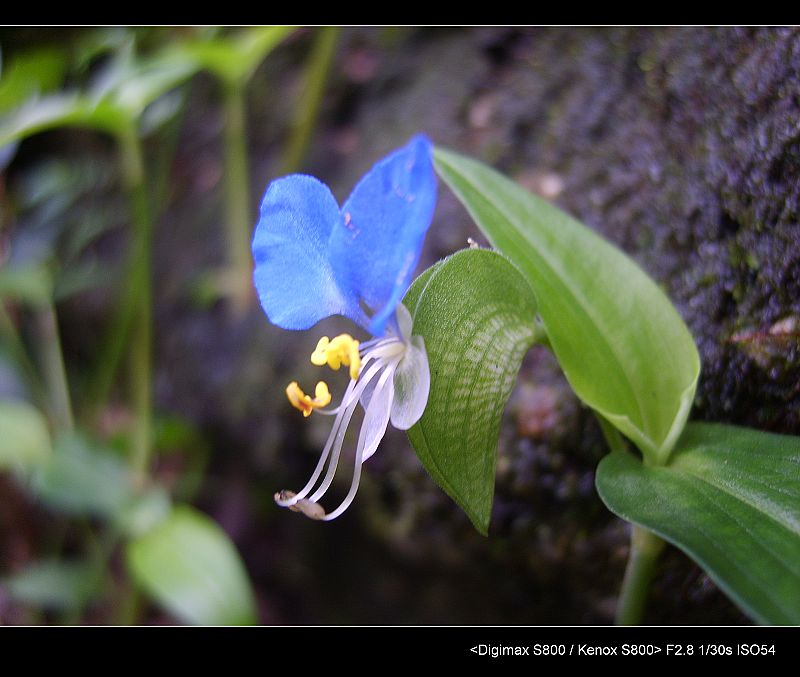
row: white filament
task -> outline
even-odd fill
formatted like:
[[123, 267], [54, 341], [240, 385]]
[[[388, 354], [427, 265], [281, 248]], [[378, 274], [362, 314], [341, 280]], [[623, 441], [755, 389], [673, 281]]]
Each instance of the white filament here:
[[[279, 506], [286, 507], [291, 506], [308, 494], [316, 484], [327, 460], [334, 442], [336, 447], [331, 461], [332, 471], [329, 467], [328, 475], [335, 473], [336, 466], [346, 430], [353, 413], [361, 392], [381, 368], [381, 364], [375, 364], [357, 381], [351, 381], [348, 385], [342, 404], [336, 408], [337, 415], [316, 468], [310, 479], [301, 491], [287, 499], [275, 499]], [[330, 483], [327, 474], [324, 482]]]
[[[388, 384], [388, 406], [382, 422], [376, 428], [383, 428], [377, 431], [369, 426], [366, 419], [370, 416], [381, 416], [381, 412], [376, 413], [374, 407], [365, 413], [365, 421], [360, 431], [355, 460], [353, 477], [350, 489], [346, 497], [336, 509], [322, 518], [325, 521], [331, 521], [343, 513], [352, 502], [357, 492], [360, 483], [361, 471], [364, 460], [373, 454], [383, 437], [389, 419], [388, 410], [391, 405], [393, 390], [392, 385]], [[387, 382], [393, 375], [396, 362], [385, 367], [376, 387], [376, 396], [372, 399], [376, 401], [381, 397], [377, 394], [387, 387]]]
[[[365, 341], [360, 347], [362, 355], [360, 376], [349, 383], [340, 405], [333, 409], [317, 411], [322, 414], [335, 415], [333, 426], [312, 476], [300, 492], [281, 491], [274, 497], [278, 505], [300, 512], [313, 519], [329, 521], [341, 515], [351, 504], [358, 490], [363, 463], [377, 450], [390, 421], [397, 428], [406, 429], [415, 423], [423, 413], [427, 401], [430, 382], [427, 357], [421, 337], [411, 337], [411, 318], [404, 306], [398, 305], [398, 323], [399, 335]], [[336, 474], [347, 429], [360, 400], [365, 412], [356, 449], [352, 481], [348, 494], [335, 510], [327, 514], [317, 502], [323, 497], [330, 487]], [[317, 484], [327, 465], [325, 475], [313, 494], [309, 495]]]

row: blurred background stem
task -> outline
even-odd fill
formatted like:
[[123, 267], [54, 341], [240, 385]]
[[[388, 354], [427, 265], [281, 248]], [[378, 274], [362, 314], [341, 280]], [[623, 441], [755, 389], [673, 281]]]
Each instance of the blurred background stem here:
[[35, 321], [36, 339], [36, 345], [47, 394], [48, 411], [52, 426], [56, 431], [63, 432], [73, 430], [74, 424], [71, 401], [67, 380], [56, 314], [53, 304], [49, 303], [36, 311]]
[[32, 396], [42, 409], [46, 409], [48, 404], [48, 396], [37, 369], [31, 360], [14, 323], [8, 312], [4, 303], [0, 300], [0, 334], [4, 339], [9, 351], [15, 362], [24, 372], [27, 384], [31, 391]]
[[[124, 317], [114, 328], [120, 333], [112, 337], [115, 361], [119, 360], [127, 333], [126, 328], [130, 326], [129, 378], [130, 400], [134, 418], [131, 440], [130, 464], [138, 485], [142, 485], [146, 477], [150, 459], [152, 436], [151, 392], [152, 330], [151, 267], [152, 226], [148, 204], [141, 144], [135, 125], [131, 123], [123, 128], [118, 137], [124, 187], [128, 195], [133, 225], [133, 236], [128, 269], [128, 289], [124, 296], [123, 309]], [[110, 372], [109, 385], [117, 364], [111, 364], [108, 368]]]
[[297, 106], [297, 113], [294, 118], [288, 144], [281, 165], [281, 174], [293, 173], [300, 167], [310, 142], [320, 108], [330, 69], [334, 57], [340, 31], [339, 27], [322, 27], [317, 30], [314, 43], [307, 66], [303, 91]]
[[245, 90], [238, 82], [226, 82], [224, 88], [224, 142], [225, 146], [224, 165], [224, 181], [226, 197], [226, 228], [229, 263], [229, 270], [225, 280], [235, 315], [240, 316], [246, 311], [253, 295], [252, 272], [252, 260], [250, 248], [251, 229], [249, 177], [246, 141]]

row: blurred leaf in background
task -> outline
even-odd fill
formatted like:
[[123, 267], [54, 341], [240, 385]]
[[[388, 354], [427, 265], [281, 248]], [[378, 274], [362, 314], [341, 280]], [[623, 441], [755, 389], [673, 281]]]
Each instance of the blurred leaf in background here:
[[0, 459], [0, 471], [6, 470], [27, 471], [42, 465], [51, 458], [51, 440], [46, 420], [37, 409], [24, 401], [0, 400]]
[[132, 576], [157, 602], [183, 622], [200, 625], [250, 625], [258, 621], [253, 592], [248, 578], [236, 551], [229, 538], [216, 522], [189, 506], [177, 506], [169, 516], [152, 530], [133, 540], [127, 546], [126, 559]]
[[88, 602], [103, 591], [97, 589], [102, 575], [92, 563], [85, 561], [72, 561], [48, 559], [32, 563], [19, 572], [1, 581], [11, 598], [15, 601], [52, 611], [67, 612], [81, 609]]

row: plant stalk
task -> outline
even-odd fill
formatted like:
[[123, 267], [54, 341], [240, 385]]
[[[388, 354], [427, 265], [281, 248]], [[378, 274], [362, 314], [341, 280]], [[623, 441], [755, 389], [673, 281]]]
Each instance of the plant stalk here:
[[20, 337], [16, 327], [2, 300], [0, 300], [0, 337], [5, 338], [8, 348], [14, 361], [24, 371], [27, 383], [36, 402], [42, 409], [47, 410], [49, 398], [38, 371], [32, 361]]
[[[129, 379], [131, 404], [135, 418], [131, 438], [130, 466], [138, 485], [142, 485], [146, 479], [150, 459], [152, 438], [152, 319], [151, 274], [152, 224], [148, 204], [141, 144], [134, 124], [125, 127], [119, 136], [123, 181], [129, 197], [133, 228], [133, 236], [129, 274], [129, 292], [125, 297], [131, 311], [131, 338], [129, 360]], [[124, 347], [124, 333], [120, 341]]]
[[598, 414], [596, 414], [603, 436], [612, 452], [626, 452], [626, 445], [624, 439], [618, 430], [603, 417]]
[[664, 541], [653, 533], [636, 524], [632, 525], [630, 552], [618, 604], [615, 621], [616, 625], [637, 625], [641, 623], [644, 613], [650, 586], [655, 570], [658, 557], [665, 545]]
[[318, 29], [309, 59], [305, 77], [305, 86], [297, 106], [297, 113], [293, 122], [291, 136], [281, 164], [281, 173], [285, 174], [297, 171], [304, 157], [312, 136], [334, 55], [340, 29], [336, 27], [326, 26]]
[[72, 430], [74, 426], [74, 421], [64, 362], [56, 314], [52, 301], [38, 310], [35, 317], [37, 350], [47, 394], [49, 416], [54, 429], [62, 432]]
[[224, 162], [226, 209], [226, 228], [229, 264], [229, 274], [225, 281], [231, 285], [227, 290], [235, 315], [240, 316], [247, 310], [253, 297], [252, 260], [250, 243], [252, 226], [250, 214], [250, 196], [248, 162], [246, 144], [246, 125], [244, 85], [237, 82], [226, 82], [224, 89], [224, 139], [225, 149]]
[[[631, 534], [630, 549], [617, 608], [615, 623], [619, 625], [638, 625], [643, 617], [650, 586], [655, 570], [658, 557], [665, 545], [664, 541], [653, 533], [641, 526], [633, 524]], [[626, 443], [619, 431], [602, 416], [597, 415], [603, 435], [612, 452], [626, 453]]]

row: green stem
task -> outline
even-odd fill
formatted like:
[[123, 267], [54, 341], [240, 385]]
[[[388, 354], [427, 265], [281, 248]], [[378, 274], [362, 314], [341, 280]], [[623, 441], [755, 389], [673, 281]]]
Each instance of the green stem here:
[[106, 402], [125, 349], [132, 331], [142, 293], [142, 266], [149, 267], [149, 263], [140, 259], [143, 241], [142, 233], [150, 231], [150, 220], [144, 185], [143, 165], [140, 148], [133, 129], [118, 132], [117, 141], [124, 187], [129, 197], [133, 227], [132, 243], [129, 247], [119, 302], [115, 306], [105, 340], [101, 347], [97, 361], [97, 366], [90, 385], [87, 399], [94, 414]]
[[[656, 535], [643, 527], [633, 524], [632, 528], [629, 555], [619, 599], [615, 621], [617, 625], [636, 625], [641, 622], [645, 609], [648, 593], [659, 555], [666, 543]], [[601, 430], [612, 452], [626, 452], [625, 440], [617, 429], [602, 416], [597, 415]]]
[[73, 429], [74, 423], [70, 395], [68, 387], [55, 309], [52, 303], [49, 303], [36, 312], [35, 320], [36, 328], [36, 342], [47, 394], [49, 415], [54, 429], [58, 431], [68, 431]]
[[131, 581], [128, 581], [128, 586], [123, 593], [117, 607], [115, 615], [115, 625], [124, 626], [133, 626], [137, 625], [144, 609], [144, 600], [140, 591]]
[[601, 431], [609, 447], [612, 452], [624, 452], [626, 448], [624, 439], [616, 427], [615, 427], [599, 414], [595, 414], [601, 428]]
[[151, 270], [152, 225], [148, 205], [145, 180], [142, 148], [135, 126], [131, 123], [119, 134], [123, 179], [129, 197], [133, 227], [133, 245], [131, 249], [131, 267], [129, 273], [129, 292], [127, 300], [133, 310], [132, 317], [129, 378], [131, 403], [135, 418], [132, 434], [130, 464], [137, 483], [143, 485], [148, 470], [151, 448], [152, 408], [151, 391], [152, 333]]
[[305, 87], [297, 107], [298, 112], [295, 118], [291, 135], [282, 163], [282, 173], [291, 173], [299, 168], [308, 147], [316, 121], [330, 68], [332, 64], [339, 33], [339, 27], [321, 27], [317, 32], [307, 68]]
[[45, 411], [48, 407], [48, 396], [37, 369], [31, 360], [14, 323], [9, 315], [4, 303], [0, 300], [0, 335], [5, 337], [14, 362], [24, 370], [27, 383], [37, 404]]
[[664, 547], [665, 542], [647, 529], [637, 525], [632, 525], [630, 552], [619, 600], [615, 622], [619, 625], [636, 625], [640, 623], [643, 617], [650, 585], [656, 566], [658, 557]]
[[246, 145], [246, 124], [244, 86], [237, 82], [227, 82], [224, 89], [224, 133], [225, 155], [226, 227], [231, 286], [229, 289], [234, 311], [237, 315], [243, 314], [247, 309], [253, 296], [252, 271], [252, 261], [250, 243], [252, 226], [250, 212], [249, 172]]

